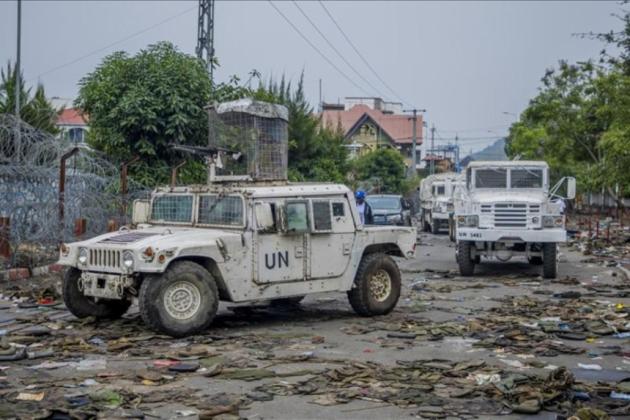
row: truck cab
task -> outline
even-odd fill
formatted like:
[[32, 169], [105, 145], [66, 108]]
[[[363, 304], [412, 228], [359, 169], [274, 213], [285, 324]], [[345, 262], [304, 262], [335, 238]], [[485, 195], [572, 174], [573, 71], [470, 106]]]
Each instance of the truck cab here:
[[443, 228], [448, 226], [449, 220], [449, 216], [453, 211], [453, 194], [457, 185], [458, 173], [442, 173], [429, 176], [422, 180], [419, 188], [420, 208], [420, 218], [422, 225], [424, 231], [436, 234]]
[[550, 189], [549, 168], [546, 162], [538, 161], [510, 161], [506, 162], [471, 162], [466, 170], [465, 186], [456, 191], [454, 203], [454, 216], [456, 223], [457, 261], [462, 275], [472, 275], [476, 264], [480, 263], [481, 257], [492, 258], [505, 262], [516, 256], [526, 257], [531, 264], [542, 265], [544, 278], [555, 278], [557, 274], [557, 244], [566, 241], [566, 232], [564, 224], [563, 206], [557, 200], [565, 198], [555, 194], [566, 181], [567, 198], [572, 199], [575, 195], [575, 179], [570, 177], [563, 178], [554, 187]]

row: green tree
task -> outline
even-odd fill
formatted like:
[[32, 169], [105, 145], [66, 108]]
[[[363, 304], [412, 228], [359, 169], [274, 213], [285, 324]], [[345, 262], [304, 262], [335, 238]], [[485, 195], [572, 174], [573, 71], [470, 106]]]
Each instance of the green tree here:
[[[25, 88], [23, 73], [20, 71], [20, 84], [19, 88], [20, 108], [20, 117], [23, 121], [36, 128], [55, 135], [59, 131], [55, 124], [60, 110], [54, 108], [52, 104], [47, 100], [43, 85], [38, 84], [33, 95], [31, 97], [31, 88]], [[6, 69], [0, 70], [0, 113], [14, 114], [16, 101], [15, 89], [17, 82], [17, 70], [8, 61]]]
[[369, 152], [352, 161], [352, 168], [353, 186], [356, 190], [358, 187], [375, 190], [381, 193], [393, 193], [406, 194], [419, 181], [415, 178], [411, 180], [405, 177], [406, 167], [402, 155], [394, 149], [388, 148], [380, 148]]
[[510, 157], [520, 156], [531, 159], [544, 159], [549, 163], [555, 178], [565, 175], [576, 175], [582, 190], [591, 191], [603, 188], [616, 197], [616, 186], [630, 193], [630, 177], [626, 168], [630, 167], [630, 19], [627, 11], [622, 19], [624, 30], [591, 36], [615, 45], [622, 52], [616, 57], [612, 57], [604, 50], [598, 64], [593, 61], [571, 64], [561, 61], [557, 70], [548, 70], [542, 80], [542, 86], [538, 95], [530, 101], [519, 122], [512, 125], [506, 146], [506, 151]]
[[168, 41], [149, 46], [132, 57], [124, 52], [116, 52], [106, 57], [98, 67], [80, 81], [80, 89], [76, 105], [88, 115], [90, 128], [88, 143], [96, 149], [104, 152], [115, 161], [125, 161], [136, 155], [142, 159], [130, 168], [130, 173], [135, 180], [149, 186], [169, 181], [169, 168], [185, 157], [188, 161], [179, 174], [182, 182], [202, 182], [206, 177], [203, 163], [190, 156], [174, 152], [171, 148], [171, 144], [206, 145], [208, 137], [208, 117], [204, 109], [210, 102], [236, 99], [247, 95], [250, 91], [239, 86], [237, 78], [231, 79], [229, 83], [212, 86], [204, 65], [196, 58], [179, 51]]
[[281, 104], [287, 107], [289, 115], [288, 133], [289, 137], [289, 153], [288, 157], [289, 175], [290, 180], [297, 181], [320, 181], [343, 182], [347, 171], [347, 150], [344, 146], [344, 139], [341, 133], [322, 126], [318, 117], [314, 115], [313, 109], [304, 97], [302, 73], [296, 88], [292, 90], [291, 83], [282, 78], [279, 84], [271, 80], [267, 86], [261, 85], [254, 94], [255, 99]]

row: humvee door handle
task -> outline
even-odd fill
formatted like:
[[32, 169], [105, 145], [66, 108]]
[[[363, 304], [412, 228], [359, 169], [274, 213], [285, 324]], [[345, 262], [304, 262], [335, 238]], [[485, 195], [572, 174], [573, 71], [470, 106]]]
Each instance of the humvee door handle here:
[[343, 246], [343, 255], [349, 255], [351, 252], [351, 244], [349, 243], [344, 243]]
[[295, 258], [302, 258], [303, 256], [303, 247], [300, 246], [295, 248]]

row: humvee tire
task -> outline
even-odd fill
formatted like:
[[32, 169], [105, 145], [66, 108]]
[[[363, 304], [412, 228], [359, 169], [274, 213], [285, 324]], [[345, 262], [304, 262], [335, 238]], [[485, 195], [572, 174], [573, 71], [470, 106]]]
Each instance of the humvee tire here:
[[472, 258], [472, 250], [473, 242], [467, 241], [460, 241], [457, 245], [457, 261], [459, 266], [460, 274], [463, 276], [471, 276], [474, 274], [475, 262]]
[[92, 316], [98, 319], [114, 319], [119, 318], [126, 313], [132, 303], [131, 300], [119, 300], [99, 299], [98, 303], [92, 297], [86, 296], [80, 291], [78, 283], [81, 273], [79, 269], [70, 266], [66, 271], [62, 283], [62, 290], [64, 303], [69, 311], [78, 318], [84, 318]]
[[543, 243], [542, 250], [543, 273], [543, 277], [549, 279], [556, 278], [557, 274], [557, 247], [556, 243]]
[[532, 265], [539, 266], [543, 264], [543, 260], [542, 257], [538, 256], [533, 256], [528, 259], [528, 262]]
[[352, 287], [347, 293], [351, 306], [358, 315], [365, 316], [383, 315], [392, 311], [396, 305], [400, 296], [401, 286], [401, 276], [398, 266], [390, 256], [380, 253], [375, 253], [364, 256], [361, 261]]
[[275, 299], [271, 300], [270, 305], [270, 306], [274, 307], [291, 306], [298, 306], [305, 297], [306, 296], [294, 296], [296, 297], [283, 298]]
[[160, 275], [147, 276], [143, 281], [140, 289], [139, 298], [140, 313], [144, 322], [151, 328], [174, 337], [181, 337], [191, 335], [202, 331], [208, 328], [215, 316], [218, 309], [219, 299], [218, 289], [215, 281], [211, 274], [201, 266], [191, 261], [175, 261], [165, 272]]
[[432, 218], [431, 223], [431, 233], [434, 234], [438, 234], [439, 232], [440, 224], [438, 219]]

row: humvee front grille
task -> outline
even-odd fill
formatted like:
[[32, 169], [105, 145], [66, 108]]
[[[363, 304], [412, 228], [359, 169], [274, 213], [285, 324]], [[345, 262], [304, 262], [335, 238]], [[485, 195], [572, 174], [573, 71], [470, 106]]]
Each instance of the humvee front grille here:
[[121, 264], [121, 250], [99, 249], [89, 249], [89, 264], [91, 267], [112, 268], [120, 268]]

